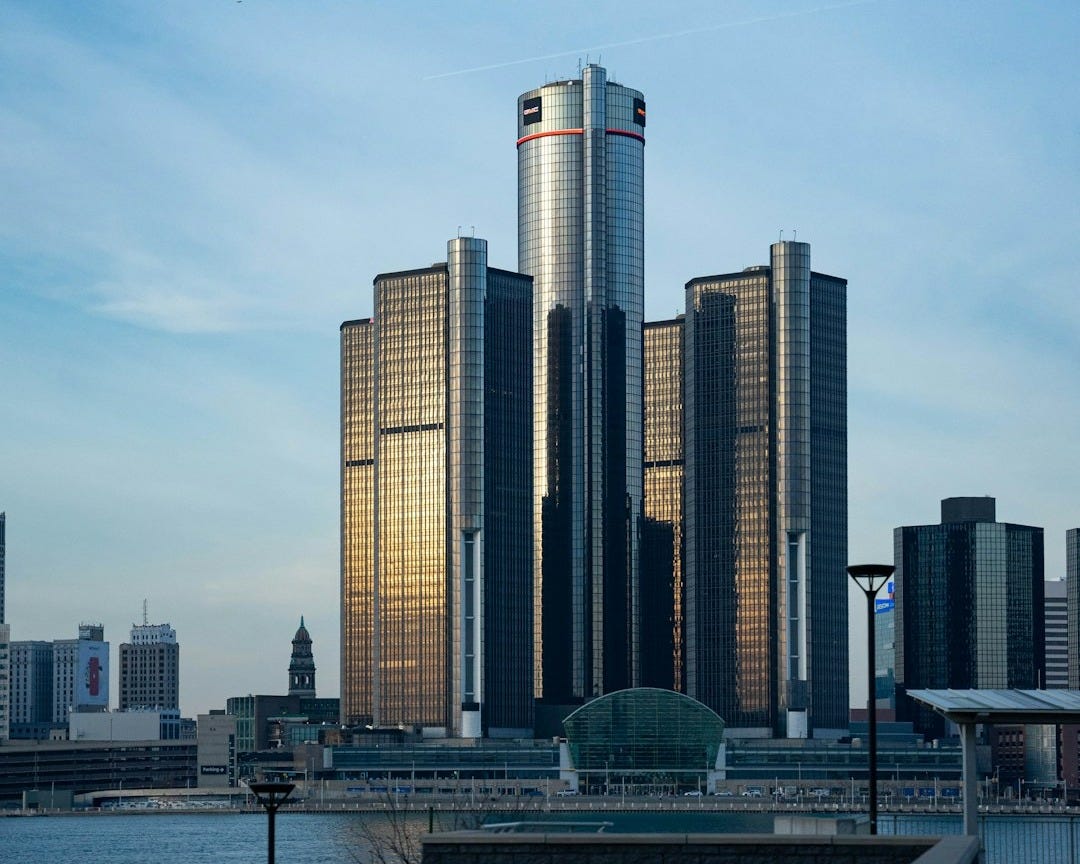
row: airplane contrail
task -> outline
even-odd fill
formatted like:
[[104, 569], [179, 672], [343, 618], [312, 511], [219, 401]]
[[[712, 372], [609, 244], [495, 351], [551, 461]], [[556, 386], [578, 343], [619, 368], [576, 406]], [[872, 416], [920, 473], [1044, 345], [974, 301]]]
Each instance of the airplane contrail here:
[[879, 2], [879, 0], [848, 0], [847, 2], [836, 3], [803, 10], [753, 18], [662, 34], [651, 35], [628, 40], [532, 57], [425, 76], [424, 81], [448, 78], [479, 72], [495, 70], [534, 62], [590, 53], [608, 49], [628, 46], [739, 27], [766, 23], [862, 5], [867, 5]]

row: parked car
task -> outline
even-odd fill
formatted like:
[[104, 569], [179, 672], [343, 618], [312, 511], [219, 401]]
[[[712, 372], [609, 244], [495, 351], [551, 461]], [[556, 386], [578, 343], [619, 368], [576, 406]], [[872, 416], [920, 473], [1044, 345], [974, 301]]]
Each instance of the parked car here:
[[703, 793], [699, 790], [689, 790], [691, 791], [684, 792], [683, 795], [685, 797], [702, 797]]

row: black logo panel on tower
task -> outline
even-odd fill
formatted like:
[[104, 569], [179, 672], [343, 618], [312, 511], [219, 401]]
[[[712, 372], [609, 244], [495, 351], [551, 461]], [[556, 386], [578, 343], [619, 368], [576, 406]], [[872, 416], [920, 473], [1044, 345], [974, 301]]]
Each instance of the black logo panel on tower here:
[[527, 126], [540, 122], [542, 118], [541, 101], [541, 97], [534, 97], [524, 101], [522, 110], [523, 124]]
[[635, 98], [633, 101], [633, 122], [642, 127], [646, 127], [646, 108], [644, 100]]

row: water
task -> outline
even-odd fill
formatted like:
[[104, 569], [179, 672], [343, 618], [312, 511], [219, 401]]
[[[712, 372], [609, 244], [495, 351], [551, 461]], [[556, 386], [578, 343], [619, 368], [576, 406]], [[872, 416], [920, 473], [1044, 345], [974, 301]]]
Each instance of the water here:
[[[201, 814], [155, 814], [63, 816], [0, 818], [0, 864], [86, 864], [87, 860], [117, 864], [140, 864], [153, 859], [175, 864], [234, 864], [266, 861], [266, 816], [262, 813], [207, 813]], [[417, 813], [395, 819], [379, 814], [310, 814], [281, 811], [276, 822], [276, 862], [288, 864], [390, 864], [398, 851], [419, 860], [419, 837], [427, 830], [428, 814]], [[554, 819], [605, 820], [614, 823], [610, 831], [764, 833], [771, 831], [772, 815], [765, 813], [528, 813], [436, 814], [435, 830], [476, 827], [479, 822]], [[1080, 864], [1080, 820], [1074, 816], [986, 816], [981, 824], [986, 847], [986, 864]], [[879, 824], [882, 834], [950, 834], [960, 832], [960, 818], [952, 815], [883, 815]]]

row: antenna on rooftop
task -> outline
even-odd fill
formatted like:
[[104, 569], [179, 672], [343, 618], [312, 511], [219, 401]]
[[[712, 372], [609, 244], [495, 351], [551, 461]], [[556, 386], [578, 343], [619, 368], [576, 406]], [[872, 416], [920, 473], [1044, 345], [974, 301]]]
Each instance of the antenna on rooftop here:
[[796, 240], [797, 240], [797, 229], [793, 229], [793, 241]]
[[779, 241], [783, 243], [783, 239], [784, 233], [783, 229], [780, 229], [779, 234]]
[[143, 625], [146, 626], [148, 625], [147, 599], [144, 597], [143, 604]]

